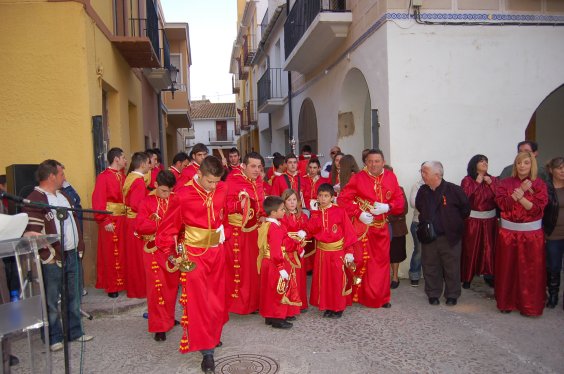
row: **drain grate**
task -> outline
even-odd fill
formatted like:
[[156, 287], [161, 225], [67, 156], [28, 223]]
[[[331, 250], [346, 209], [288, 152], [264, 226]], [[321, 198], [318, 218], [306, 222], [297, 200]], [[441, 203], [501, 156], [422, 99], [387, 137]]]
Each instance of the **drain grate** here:
[[240, 355], [235, 355], [223, 357], [216, 359], [216, 373], [227, 374], [274, 374], [278, 372], [279, 368], [278, 363], [270, 357], [252, 354], [238, 354]]

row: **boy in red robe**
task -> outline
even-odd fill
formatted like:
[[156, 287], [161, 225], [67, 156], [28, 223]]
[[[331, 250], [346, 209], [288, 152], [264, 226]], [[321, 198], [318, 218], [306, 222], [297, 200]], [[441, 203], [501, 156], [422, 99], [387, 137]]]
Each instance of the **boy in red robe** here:
[[[180, 279], [182, 290], [180, 302], [184, 310], [181, 323], [184, 332], [180, 344], [179, 352], [184, 353], [200, 351], [203, 356], [201, 367], [204, 372], [213, 373], [215, 368], [214, 359], [214, 348], [221, 344], [220, 340], [223, 327], [228, 320], [226, 304], [225, 255], [223, 244], [225, 237], [223, 227], [227, 189], [226, 184], [220, 181], [224, 171], [221, 161], [213, 156], [208, 156], [202, 162], [197, 174], [186, 186], [179, 190], [171, 201], [169, 209], [157, 232], [156, 245], [167, 256], [173, 271], [177, 269], [181, 271]], [[183, 237], [177, 245], [177, 237]]]
[[179, 178], [177, 178], [177, 182], [174, 189], [175, 192], [189, 182], [197, 173], [203, 160], [206, 158], [209, 152], [207, 147], [201, 143], [195, 144], [190, 153], [191, 163], [182, 170]]
[[351, 305], [349, 296], [352, 290], [345, 274], [345, 266], [349, 266], [354, 263], [353, 246], [358, 240], [353, 226], [344, 209], [332, 204], [332, 199], [336, 193], [330, 184], [323, 184], [319, 187], [318, 194], [319, 210], [313, 210], [306, 231], [317, 240], [315, 259], [310, 298], [310, 304], [325, 312], [323, 316], [327, 318], [340, 318], [347, 305]]
[[157, 342], [166, 340], [166, 334], [175, 324], [174, 316], [179, 280], [179, 271], [171, 272], [167, 270], [167, 257], [163, 251], [158, 250], [155, 244], [155, 235], [169, 207], [172, 189], [176, 181], [174, 174], [170, 171], [161, 171], [157, 176], [155, 189], [140, 203], [135, 223], [135, 234], [144, 241], [143, 254], [143, 260], [145, 267], [147, 300], [148, 308], [148, 329], [150, 333], [155, 333], [154, 338]]
[[295, 276], [291, 277], [292, 271], [285, 245], [291, 240], [286, 229], [280, 221], [284, 216], [285, 212], [283, 199], [273, 196], [268, 196], [264, 202], [264, 209], [267, 215], [266, 221], [259, 230], [259, 241], [260, 253], [256, 263], [260, 274], [261, 284], [259, 312], [265, 319], [266, 324], [278, 329], [287, 329], [293, 327], [292, 323], [286, 321], [289, 311], [289, 306], [302, 306], [299, 298]]

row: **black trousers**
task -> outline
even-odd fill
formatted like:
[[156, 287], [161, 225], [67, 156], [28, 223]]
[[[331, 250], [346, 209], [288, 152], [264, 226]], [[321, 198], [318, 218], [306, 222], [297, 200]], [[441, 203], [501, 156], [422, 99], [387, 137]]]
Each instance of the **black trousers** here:
[[459, 241], [456, 245], [452, 246], [448, 243], [447, 237], [443, 235], [438, 237], [435, 241], [429, 244], [422, 244], [422, 264], [425, 282], [425, 292], [429, 298], [432, 297], [440, 298], [443, 293], [443, 287], [445, 298], [458, 298], [461, 294], [460, 266], [461, 252], [461, 242]]

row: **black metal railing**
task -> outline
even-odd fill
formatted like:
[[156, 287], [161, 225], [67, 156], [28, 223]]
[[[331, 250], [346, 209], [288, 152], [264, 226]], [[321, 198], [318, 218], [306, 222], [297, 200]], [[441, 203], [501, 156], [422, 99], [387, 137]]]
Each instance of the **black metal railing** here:
[[284, 25], [285, 51], [285, 57], [287, 58], [291, 53], [318, 14], [321, 12], [348, 12], [351, 10], [347, 7], [346, 0], [296, 0]]
[[[129, 19], [129, 32], [122, 36], [139, 37], [147, 36], [149, 39], [156, 55], [160, 52], [158, 15], [153, 0], [146, 0], [146, 18], [139, 18], [140, 10], [134, 8], [134, 4], [138, 5], [137, 0], [130, 0], [129, 9], [130, 18]], [[127, 33], [124, 29], [122, 32]], [[137, 18], [133, 16], [137, 14]]]
[[282, 98], [287, 96], [287, 84], [285, 84], [283, 70], [282, 68], [268, 68], [259, 80], [258, 79], [257, 85], [258, 91], [257, 104], [259, 108], [264, 104], [267, 100], [275, 98]]
[[170, 69], [171, 64], [170, 63], [170, 45], [168, 39], [164, 30], [161, 30], [162, 34], [163, 44], [161, 60], [162, 62], [162, 66], [166, 69]]
[[243, 37], [243, 57], [244, 61], [243, 61], [245, 65], [250, 66], [256, 52], [255, 34], [248, 34]]
[[263, 38], [264, 34], [269, 22], [268, 9], [267, 9], [260, 25], [261, 34], [261, 38]]
[[234, 74], [232, 77], [232, 93], [239, 93], [240, 91], [240, 82], [238, 74]]

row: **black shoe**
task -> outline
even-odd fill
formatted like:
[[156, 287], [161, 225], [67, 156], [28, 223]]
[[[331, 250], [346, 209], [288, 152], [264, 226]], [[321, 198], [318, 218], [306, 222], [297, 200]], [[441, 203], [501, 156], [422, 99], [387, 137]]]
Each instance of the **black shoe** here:
[[511, 313], [511, 310], [501, 310], [499, 311], [503, 314], [507, 314]]
[[428, 300], [430, 305], [439, 305], [440, 303], [439, 298], [433, 297], [429, 297]]
[[176, 326], [180, 325], [180, 321], [176, 320], [174, 320], [174, 326]]
[[107, 297], [113, 298], [117, 298], [119, 295], [119, 293], [117, 292], [111, 292], [107, 294], [109, 296]]
[[490, 286], [488, 287], [494, 288], [494, 278], [491, 278], [487, 277], [489, 278], [484, 277], [484, 282], [488, 285]]
[[447, 306], [455, 306], [457, 303], [457, 299], [455, 298], [447, 298], [446, 303]]
[[201, 364], [201, 368], [204, 373], [209, 374], [214, 374], [215, 372], [215, 366], [213, 354], [207, 354], [203, 356], [203, 359]]
[[156, 334], [155, 332], [154, 339], [156, 341], [166, 341], [166, 332], [157, 332]]
[[471, 282], [463, 282], [462, 287], [462, 288], [467, 289], [469, 289], [471, 285]]
[[265, 318], [265, 324], [268, 325], [272, 325], [272, 324], [275, 319], [271, 318]]
[[293, 324], [282, 319], [272, 319], [272, 327], [278, 329], [288, 329], [292, 327], [293, 325]]
[[287, 321], [295, 321], [297, 318], [294, 316], [290, 316], [285, 319]]
[[257, 310], [250, 313], [250, 314], [254, 315], [259, 313], [259, 310]]
[[383, 303], [382, 308], [387, 308], [385, 309], [391, 308], [392, 304], [391, 306], [391, 302], [390, 304], [389, 302], [384, 304]]
[[546, 305], [547, 308], [554, 309], [558, 303], [558, 294], [549, 294]]
[[323, 315], [324, 318], [328, 318], [332, 317], [333, 313], [333, 311], [327, 310], [326, 310]]
[[397, 281], [392, 281], [391, 284], [390, 288], [393, 289], [394, 289], [398, 288], [400, 283], [399, 280]]
[[222, 341], [218, 341], [220, 342], [216, 345], [216, 348], [222, 347], [223, 344]]
[[338, 311], [340, 312], [332, 312], [331, 316], [329, 317], [331, 318], [338, 319], [342, 317], [343, 313], [343, 311]]
[[414, 279], [410, 280], [410, 285], [413, 287], [417, 287], [419, 286], [419, 282], [418, 278], [417, 280], [412, 280]]
[[9, 355], [9, 366], [15, 366], [19, 364], [19, 358], [13, 355]]

